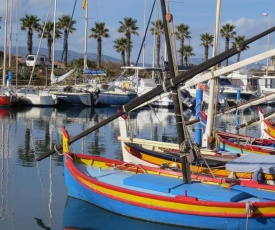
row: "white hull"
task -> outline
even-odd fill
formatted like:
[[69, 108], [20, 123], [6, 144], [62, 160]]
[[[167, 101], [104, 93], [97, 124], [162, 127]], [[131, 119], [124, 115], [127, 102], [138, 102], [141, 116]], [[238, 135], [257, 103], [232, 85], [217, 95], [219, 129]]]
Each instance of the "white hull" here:
[[48, 92], [31, 88], [21, 88], [16, 91], [17, 96], [18, 100], [18, 104], [28, 105], [39, 106], [52, 106], [57, 105], [58, 101], [57, 96], [54, 95]]

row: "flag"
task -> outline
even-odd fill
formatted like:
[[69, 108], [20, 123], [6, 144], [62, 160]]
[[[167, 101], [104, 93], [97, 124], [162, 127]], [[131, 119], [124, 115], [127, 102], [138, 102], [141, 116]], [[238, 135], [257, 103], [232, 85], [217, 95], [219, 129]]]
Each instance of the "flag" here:
[[84, 0], [83, 3], [82, 7], [84, 11], [86, 9], [87, 5], [87, 0]]

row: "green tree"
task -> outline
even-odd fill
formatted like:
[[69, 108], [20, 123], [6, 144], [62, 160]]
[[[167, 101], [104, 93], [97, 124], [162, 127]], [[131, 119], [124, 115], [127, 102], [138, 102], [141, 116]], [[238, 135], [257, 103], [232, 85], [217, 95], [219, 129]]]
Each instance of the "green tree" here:
[[247, 50], [249, 47], [250, 46], [246, 45], [245, 46], [241, 48], [242, 45], [241, 44], [246, 40], [245, 36], [238, 36], [240, 35], [236, 36], [234, 39], [234, 42], [232, 42], [232, 45], [235, 47], [242, 49], [241, 51], [240, 49], [237, 55], [237, 62], [241, 61], [240, 60], [240, 57], [241, 53], [243, 50]]
[[157, 48], [156, 52], [157, 56], [156, 54], [156, 59], [157, 67], [161, 68], [160, 67], [160, 58], [161, 42], [161, 35], [164, 34], [164, 26], [162, 20], [157, 20], [154, 22], [152, 22], [153, 27], [151, 29], [150, 27], [150, 32], [151, 30], [152, 34], [156, 36], [156, 50]]
[[208, 59], [209, 50], [209, 46], [213, 47], [213, 44], [214, 36], [209, 34], [210, 33], [205, 33], [200, 35], [201, 37], [201, 42], [203, 43], [199, 44], [204, 47], [205, 51], [204, 49], [204, 61], [207, 61]]
[[125, 52], [127, 49], [127, 39], [123, 37], [118, 39], [117, 39], [113, 42], [115, 43], [113, 47], [115, 48], [116, 52], [120, 53], [121, 55], [121, 59], [123, 67], [124, 66], [126, 65], [125, 58]]
[[[223, 25], [220, 31], [221, 35], [221, 36], [225, 38], [225, 50], [226, 52], [229, 48], [229, 45], [230, 39], [235, 37], [236, 33], [234, 30], [235, 28], [235, 26], [231, 24], [227, 23], [228, 24]], [[226, 66], [228, 66], [228, 58], [226, 61]]]
[[64, 65], [67, 66], [68, 50], [68, 37], [69, 33], [73, 33], [76, 29], [73, 27], [76, 23], [76, 21], [71, 19], [69, 15], [64, 15], [60, 18], [58, 18], [59, 22], [57, 23], [57, 27], [58, 29], [63, 31], [63, 50], [64, 54], [63, 58], [64, 62]]
[[195, 54], [194, 55], [192, 46], [188, 45], [186, 45], [182, 48], [180, 48], [178, 52], [181, 54], [179, 55], [183, 55], [185, 64], [185, 66], [188, 66], [188, 59], [190, 56], [194, 56]]
[[95, 38], [97, 41], [97, 67], [100, 68], [101, 68], [101, 64], [102, 48], [102, 38], [108, 38], [110, 37], [109, 33], [109, 29], [105, 27], [105, 23], [103, 22], [96, 22], [94, 27], [90, 29], [92, 32], [92, 33], [89, 37]]
[[[40, 27], [38, 37], [47, 39], [48, 57], [51, 61], [55, 61], [50, 59], [52, 58], [52, 57], [51, 50], [52, 52], [53, 37], [54, 27], [54, 23], [50, 21], [46, 22], [46, 26], [45, 23]], [[61, 32], [57, 27], [55, 30], [55, 37], [56, 39], [61, 38]], [[43, 29], [45, 26], [45, 30], [43, 35], [42, 37]]]
[[27, 46], [28, 54], [32, 54], [33, 42], [33, 35], [34, 31], [39, 31], [40, 24], [39, 23], [40, 19], [37, 16], [33, 15], [27, 15], [26, 13], [25, 17], [20, 19], [21, 23], [21, 30], [26, 31], [27, 31]]
[[139, 35], [137, 31], [140, 28], [136, 25], [137, 21], [138, 20], [133, 19], [130, 17], [125, 17], [124, 20], [124, 22], [120, 21], [119, 20], [120, 26], [118, 30], [119, 33], [124, 33], [126, 37], [127, 41], [127, 65], [130, 66], [131, 47], [132, 42], [131, 39], [131, 35]]
[[[176, 26], [177, 32], [176, 30], [175, 35], [176, 39], [180, 41], [180, 49], [184, 47], [185, 38], [187, 39], [191, 39], [191, 35], [189, 34], [191, 34], [189, 30], [189, 26], [183, 23]], [[183, 66], [183, 56], [184, 55], [180, 54], [180, 65]]]

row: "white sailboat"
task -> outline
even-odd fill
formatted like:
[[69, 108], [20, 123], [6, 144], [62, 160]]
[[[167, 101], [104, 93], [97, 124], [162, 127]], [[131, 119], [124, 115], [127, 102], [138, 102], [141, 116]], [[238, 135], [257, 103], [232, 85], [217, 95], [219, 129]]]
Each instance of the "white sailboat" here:
[[[57, 85], [57, 87], [51, 87], [50, 92], [58, 98], [58, 104], [61, 105], [83, 106], [87, 106], [89, 107], [94, 105], [93, 93], [85, 91], [86, 90], [81, 90], [73, 86], [63, 86]], [[55, 0], [54, 15], [54, 24], [53, 39], [52, 50], [53, 48], [52, 55], [52, 63], [51, 80], [51, 84], [53, 85], [61, 82], [73, 74], [74, 70], [74, 69], [63, 75], [58, 77], [54, 74], [54, 63], [55, 37], [56, 13], [57, 4], [57, 0]]]
[[[43, 90], [33, 87], [30, 85], [34, 71], [35, 67], [35, 63], [34, 62], [28, 86], [17, 89], [16, 92], [18, 103], [19, 105], [40, 106], [53, 106], [57, 105], [58, 101], [57, 96], [52, 94], [48, 91], [47, 90]], [[41, 37], [37, 53], [35, 56], [35, 62], [38, 56], [42, 39], [43, 35]], [[46, 20], [46, 22], [48, 17], [51, 5], [51, 2], [49, 8]], [[42, 33], [44, 33], [45, 25], [43, 31]]]
[[0, 107], [6, 107], [13, 106], [16, 102], [16, 95], [11, 87], [12, 75], [12, 74], [10, 71], [8, 75], [6, 75], [6, 59], [7, 35], [7, 31], [8, 5], [8, 0], [6, 0], [5, 22], [4, 39], [4, 46], [3, 65], [3, 72], [2, 76], [3, 82], [2, 87], [0, 87]]

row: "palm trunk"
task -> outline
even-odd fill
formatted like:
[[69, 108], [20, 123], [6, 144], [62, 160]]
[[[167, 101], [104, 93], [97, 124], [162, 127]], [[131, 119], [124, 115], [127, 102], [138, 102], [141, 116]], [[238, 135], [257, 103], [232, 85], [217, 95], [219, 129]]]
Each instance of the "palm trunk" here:
[[97, 64], [98, 66], [96, 67], [100, 68], [101, 66], [101, 54], [102, 44], [102, 40], [100, 39], [98, 39], [98, 49]]
[[130, 66], [130, 59], [131, 45], [131, 36], [129, 33], [127, 36], [127, 65]]

